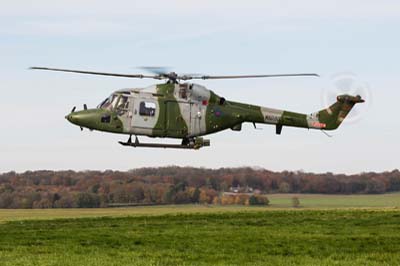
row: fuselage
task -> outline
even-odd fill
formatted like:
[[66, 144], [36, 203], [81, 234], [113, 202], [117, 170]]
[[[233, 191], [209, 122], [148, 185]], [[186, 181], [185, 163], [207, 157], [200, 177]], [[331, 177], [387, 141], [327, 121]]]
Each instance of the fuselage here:
[[213, 133], [227, 129], [240, 130], [243, 122], [271, 124], [277, 125], [277, 132], [279, 135], [282, 126], [322, 129], [336, 129], [356, 102], [362, 102], [361, 98], [347, 95], [338, 96], [338, 102], [326, 109], [310, 114], [303, 114], [264, 107], [242, 103], [229, 101], [201, 85], [189, 83], [178, 84], [172, 83], [166, 83], [151, 86], [143, 89], [129, 89], [116, 91], [96, 108], [69, 113], [66, 117], [71, 123], [94, 130], [133, 135], [144, 135], [152, 137], [185, 138], [190, 138]]
[[152, 86], [141, 89], [134, 89], [120, 90], [115, 92], [95, 109], [84, 110], [67, 115], [67, 119], [74, 124], [94, 130], [134, 135], [144, 135], [154, 137], [184, 138], [204, 135], [219, 131], [239, 125], [244, 121], [244, 116], [240, 114], [240, 108], [234, 113], [235, 106], [230, 106], [228, 102], [203, 86], [189, 83], [179, 84], [166, 83]]

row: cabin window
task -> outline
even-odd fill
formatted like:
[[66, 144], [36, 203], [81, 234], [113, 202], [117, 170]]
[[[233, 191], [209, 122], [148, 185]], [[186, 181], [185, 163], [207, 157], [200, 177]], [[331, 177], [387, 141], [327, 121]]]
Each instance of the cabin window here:
[[154, 116], [155, 114], [156, 108], [156, 104], [153, 102], [148, 102], [142, 101], [144, 102], [140, 102], [139, 110], [139, 114], [142, 116]]

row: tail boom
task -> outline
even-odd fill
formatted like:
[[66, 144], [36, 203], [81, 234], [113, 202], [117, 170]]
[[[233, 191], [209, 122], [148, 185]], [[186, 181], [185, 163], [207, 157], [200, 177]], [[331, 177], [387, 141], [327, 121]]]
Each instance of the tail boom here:
[[347, 95], [339, 95], [336, 102], [327, 108], [308, 115], [304, 114], [267, 108], [261, 107], [261, 112], [263, 116], [263, 121], [248, 121], [251, 122], [273, 124], [277, 125], [277, 134], [280, 134], [282, 126], [286, 126], [295, 127], [317, 129], [332, 130], [337, 129], [349, 113], [355, 104], [365, 102], [359, 95], [355, 96]]

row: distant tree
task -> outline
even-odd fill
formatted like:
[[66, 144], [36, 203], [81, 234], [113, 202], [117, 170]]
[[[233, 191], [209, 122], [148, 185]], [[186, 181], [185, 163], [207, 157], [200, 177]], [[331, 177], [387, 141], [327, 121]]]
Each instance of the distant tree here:
[[220, 203], [221, 201], [221, 205], [230, 205], [235, 204], [235, 196], [233, 195], [223, 195], [221, 198]]
[[7, 192], [11, 193], [15, 191], [15, 189], [11, 184], [7, 183], [1, 186], [0, 187], [0, 194], [3, 193]]
[[197, 187], [196, 187], [191, 196], [191, 201], [194, 203], [199, 203], [200, 198], [200, 194], [201, 192], [199, 188]]
[[130, 199], [133, 202], [141, 202], [145, 198], [144, 191], [142, 186], [137, 185], [131, 190]]
[[115, 188], [114, 188], [110, 194], [110, 198], [113, 203], [124, 203], [128, 202], [128, 194], [123, 187], [119, 186]]
[[294, 196], [291, 200], [292, 200], [292, 207], [295, 207], [296, 208], [300, 206], [300, 201], [298, 197]]
[[40, 193], [36, 192], [27, 192], [22, 198], [20, 202], [20, 208], [29, 209], [34, 207], [34, 202], [39, 201], [40, 201], [41, 197]]
[[146, 203], [156, 203], [157, 201], [157, 191], [156, 189], [151, 187], [152, 186], [145, 186], [147, 187], [143, 188], [143, 193], [144, 197], [143, 202]]
[[280, 183], [279, 186], [279, 192], [282, 193], [289, 193], [291, 189], [290, 186], [290, 184], [284, 181]]
[[394, 171], [389, 175], [388, 179], [389, 181], [389, 185], [388, 187], [389, 191], [400, 191], [400, 174], [399, 176], [398, 171]]
[[4, 192], [0, 194], [0, 208], [10, 208], [13, 202], [13, 197], [12, 193], [8, 192]]
[[218, 195], [216, 191], [212, 189], [203, 189], [200, 194], [199, 201], [200, 203], [204, 203], [211, 204], [213, 201], [214, 197], [216, 197]]
[[[262, 193], [268, 192], [295, 193], [323, 193], [340, 194], [363, 193], [382, 193], [396, 191], [400, 191], [400, 171], [396, 170], [389, 172], [376, 173], [372, 172], [349, 175], [328, 173], [324, 174], [316, 174], [297, 171], [272, 172], [264, 169], [256, 169], [245, 167], [212, 169], [170, 166], [172, 167], [148, 168], [143, 168], [125, 172], [107, 170], [103, 172], [97, 171], [27, 171], [23, 173], [12, 172], [0, 174], [0, 208], [30, 208], [107, 206], [108, 203], [151, 203], [149, 204], [198, 202], [205, 203], [220, 203], [222, 199], [219, 195], [232, 187], [251, 188]], [[257, 204], [263, 200], [253, 197], [236, 195], [231, 198], [223, 199], [224, 203], [244, 204]]]
[[186, 190], [184, 191], [178, 191], [175, 195], [174, 203], [177, 204], [186, 204], [191, 202], [191, 200], [190, 193]]
[[94, 208], [99, 207], [100, 203], [99, 197], [96, 194], [92, 193], [82, 192], [84, 193], [78, 193], [76, 196], [76, 206], [79, 208]]
[[100, 186], [100, 184], [96, 184], [91, 187], [91, 192], [94, 193], [98, 193]]
[[237, 195], [235, 198], [235, 202], [233, 202], [237, 205], [246, 205], [247, 200], [248, 202], [249, 196], [245, 194], [239, 194], [241, 195]]
[[54, 203], [54, 207], [57, 208], [72, 208], [77, 207], [77, 203], [76, 203], [71, 195], [63, 195], [61, 198]]
[[373, 194], [384, 193], [386, 189], [385, 184], [382, 180], [377, 178], [374, 178], [368, 182], [367, 185], [366, 192], [369, 193]]
[[248, 201], [249, 206], [250, 205], [268, 205], [269, 203], [269, 201], [267, 197], [262, 195], [251, 195]]
[[256, 195], [256, 197], [258, 201], [259, 205], [269, 205], [269, 200], [267, 196], [263, 195]]
[[50, 199], [46, 198], [42, 198], [41, 200], [37, 201], [34, 202], [33, 207], [35, 208], [39, 208], [43, 209], [52, 208], [53, 206], [53, 204]]
[[212, 201], [212, 204], [216, 205], [220, 205], [221, 204], [221, 200], [219, 196], [215, 196]]
[[163, 201], [165, 203], [173, 203], [175, 200], [176, 193], [175, 186], [171, 185], [167, 191], [165, 193], [163, 197], [164, 198]]
[[61, 197], [58, 193], [53, 193], [55, 194], [52, 194], [50, 198], [51, 198], [51, 200], [53, 203], [58, 200], [62, 198]]

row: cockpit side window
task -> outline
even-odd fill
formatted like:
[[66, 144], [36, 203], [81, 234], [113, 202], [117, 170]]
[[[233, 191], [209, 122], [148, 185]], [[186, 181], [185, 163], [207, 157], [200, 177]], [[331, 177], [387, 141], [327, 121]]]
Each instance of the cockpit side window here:
[[118, 115], [122, 115], [126, 113], [127, 113], [129, 104], [129, 98], [126, 96], [121, 96], [119, 99], [118, 103], [116, 108]]
[[124, 110], [128, 109], [128, 97], [124, 96], [121, 96], [121, 97], [118, 103], [117, 108], [118, 109]]
[[156, 111], [156, 104], [153, 102], [149, 102], [141, 101], [139, 107], [139, 114], [142, 116], [154, 116]]

